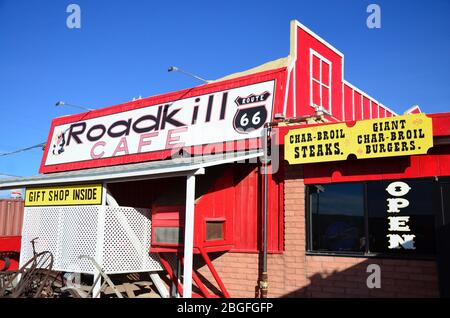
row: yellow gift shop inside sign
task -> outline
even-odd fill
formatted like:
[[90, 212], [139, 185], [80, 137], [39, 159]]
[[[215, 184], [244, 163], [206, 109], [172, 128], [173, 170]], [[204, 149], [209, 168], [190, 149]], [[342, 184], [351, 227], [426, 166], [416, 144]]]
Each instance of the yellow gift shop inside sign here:
[[34, 206], [54, 206], [77, 205], [98, 205], [102, 204], [102, 184], [91, 184], [89, 185], [52, 186], [50, 187], [28, 188], [26, 189], [25, 206], [31, 207]]
[[349, 127], [344, 123], [316, 126], [291, 130], [285, 137], [285, 159], [291, 164], [297, 164], [346, 160], [351, 153], [359, 159], [368, 158], [376, 158], [420, 154], [425, 154], [433, 145], [432, 119], [423, 114], [415, 114], [388, 118], [358, 121], [353, 127]]

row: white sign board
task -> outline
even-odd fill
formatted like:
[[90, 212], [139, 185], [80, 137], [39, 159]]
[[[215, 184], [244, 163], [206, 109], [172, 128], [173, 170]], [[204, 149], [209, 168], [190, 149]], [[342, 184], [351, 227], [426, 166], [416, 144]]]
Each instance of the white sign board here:
[[137, 154], [191, 146], [213, 144], [261, 137], [261, 130], [265, 122], [271, 121], [274, 96], [275, 80], [255, 84], [174, 101], [162, 104], [149, 106], [57, 126], [53, 129], [50, 147], [45, 162], [45, 166], [132, 155]]

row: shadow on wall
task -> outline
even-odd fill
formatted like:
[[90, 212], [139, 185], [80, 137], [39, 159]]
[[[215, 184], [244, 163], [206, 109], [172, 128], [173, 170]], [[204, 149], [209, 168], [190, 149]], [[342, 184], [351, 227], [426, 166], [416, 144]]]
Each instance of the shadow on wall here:
[[306, 256], [312, 260], [307, 261], [307, 281], [305, 286], [286, 294], [281, 297], [331, 298], [336, 297], [351, 298], [368, 297], [372, 298], [427, 297], [439, 297], [437, 267], [434, 261], [399, 260], [389, 259], [365, 259], [356, 264], [358, 260], [347, 258]]
[[[381, 259], [373, 259], [327, 256], [304, 256], [299, 258], [305, 260], [296, 264], [285, 262], [286, 258], [282, 255], [270, 255], [268, 260], [269, 274], [269, 297], [304, 298], [398, 298], [402, 297], [411, 298], [431, 298], [440, 296], [437, 265], [435, 261], [429, 260]], [[240, 269], [237, 264], [240, 256], [236, 253], [228, 253], [216, 256], [215, 264], [221, 263], [219, 273], [232, 297], [259, 297], [258, 278], [258, 272], [262, 272], [260, 267], [250, 274], [245, 270], [246, 263]], [[198, 275], [211, 292], [217, 295], [218, 290], [214, 280], [208, 275]], [[255, 256], [253, 264], [257, 265], [261, 264], [261, 257]], [[202, 262], [196, 262], [196, 269], [202, 268]], [[233, 271], [224, 271], [223, 268], [233, 268]], [[290, 275], [290, 271], [297, 274]]]

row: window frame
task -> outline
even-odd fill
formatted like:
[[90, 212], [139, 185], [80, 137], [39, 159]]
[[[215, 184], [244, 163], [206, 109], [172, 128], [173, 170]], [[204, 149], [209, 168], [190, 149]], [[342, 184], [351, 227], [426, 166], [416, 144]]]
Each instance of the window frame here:
[[[205, 232], [204, 239], [204, 243], [214, 243], [214, 244], [222, 242], [226, 242], [226, 235], [227, 225], [226, 218], [220, 217], [221, 218], [216, 218], [206, 217], [204, 221], [204, 234]], [[212, 239], [208, 239], [207, 237], [208, 227], [208, 223], [218, 223], [222, 224], [222, 238]]]
[[433, 181], [434, 194], [433, 195], [433, 200], [438, 199], [436, 204], [433, 203], [432, 207], [434, 212], [435, 222], [435, 230], [436, 254], [415, 254], [417, 255], [398, 253], [387, 253], [370, 251], [369, 226], [368, 190], [368, 182], [381, 181], [412, 180], [427, 179], [432, 180], [432, 178], [410, 178], [379, 180], [347, 182], [340, 182], [324, 183], [327, 184], [336, 184], [361, 183], [363, 187], [364, 217], [364, 228], [366, 241], [365, 252], [351, 252], [347, 251], [343, 252], [337, 251], [321, 251], [313, 249], [313, 235], [312, 212], [310, 196], [310, 187], [317, 184], [305, 184], [305, 220], [306, 224], [305, 229], [306, 251], [306, 255], [317, 256], [326, 256], [370, 258], [408, 259], [421, 260], [436, 260], [438, 255], [437, 246], [438, 243], [437, 238], [437, 227], [444, 223], [440, 211], [442, 207], [441, 197], [437, 198], [441, 183], [447, 183], [450, 181], [445, 178], [441, 178], [435, 177]]
[[[318, 107], [322, 107], [328, 112], [332, 115], [332, 62], [324, 57], [320, 54], [314, 50], [310, 48], [310, 72], [309, 77], [310, 85], [310, 106], [314, 108]], [[322, 80], [322, 63], [326, 63], [329, 67], [328, 72], [329, 85], [324, 84]], [[319, 67], [319, 80], [315, 79], [313, 75], [314, 74], [313, 69], [313, 58], [314, 56], [318, 58], [320, 62]], [[313, 83], [319, 84], [320, 92], [320, 105], [314, 104], [314, 98]], [[322, 93], [323, 87], [328, 88], [328, 105], [326, 108], [323, 104], [323, 100]]]

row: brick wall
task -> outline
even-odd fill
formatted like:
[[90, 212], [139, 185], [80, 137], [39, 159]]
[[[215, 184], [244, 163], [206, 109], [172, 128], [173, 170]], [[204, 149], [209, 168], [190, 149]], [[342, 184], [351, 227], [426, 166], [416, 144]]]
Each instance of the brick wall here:
[[[304, 185], [300, 166], [286, 166], [285, 175], [285, 232], [284, 236], [285, 244], [285, 252], [281, 254], [268, 254], [269, 292], [269, 297], [438, 297], [437, 264], [431, 261], [376, 259], [326, 256], [309, 256], [305, 254], [306, 249], [305, 232], [305, 196]], [[213, 262], [219, 274], [232, 297], [254, 297], [258, 295], [258, 274], [261, 269], [260, 255], [247, 253], [226, 253], [221, 255], [215, 255]], [[381, 268], [381, 289], [367, 289], [366, 280], [369, 275], [366, 271], [369, 264], [378, 264]], [[215, 282], [206, 267], [202, 266], [199, 271], [209, 282]]]

